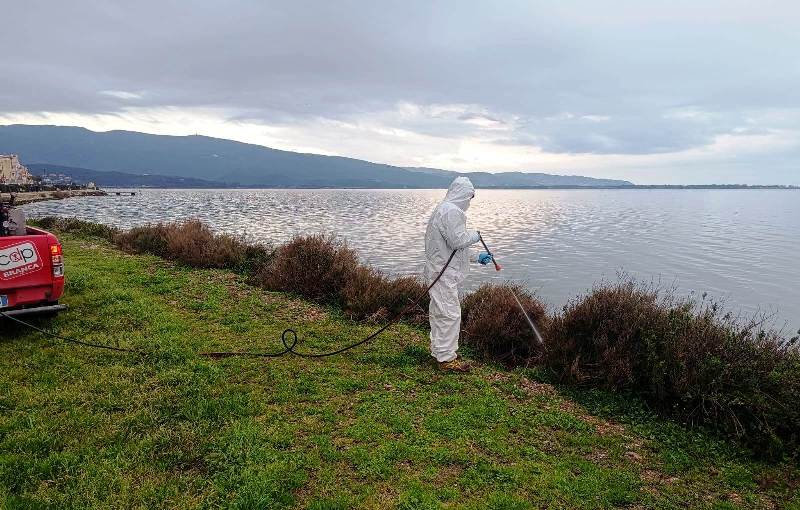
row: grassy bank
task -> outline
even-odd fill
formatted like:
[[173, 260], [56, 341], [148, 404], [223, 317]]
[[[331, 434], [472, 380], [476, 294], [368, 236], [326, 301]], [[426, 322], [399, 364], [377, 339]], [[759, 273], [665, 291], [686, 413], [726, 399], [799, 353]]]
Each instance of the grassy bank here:
[[[711, 427], [743, 443], [762, 456], [774, 459], [800, 455], [800, 351], [797, 337], [787, 338], [765, 327], [757, 318], [741, 320], [728, 314], [714, 301], [683, 299], [655, 286], [624, 280], [596, 284], [591, 291], [570, 301], [562, 310], [551, 314], [541, 301], [521, 287], [510, 285], [485, 285], [463, 298], [462, 342], [484, 360], [512, 366], [537, 367], [552, 380], [638, 395], [663, 415], [690, 426]], [[349, 319], [383, 321], [404, 309], [420, 295], [419, 305], [405, 314], [404, 321], [420, 325], [427, 322], [427, 296], [423, 283], [413, 277], [392, 278], [360, 263], [356, 252], [332, 236], [299, 236], [277, 247], [244, 242], [235, 236], [214, 234], [208, 226], [198, 221], [140, 226], [126, 231], [75, 219], [47, 218], [39, 220], [44, 227], [107, 239], [128, 253], [151, 254], [195, 268], [224, 268], [233, 270], [261, 289], [288, 293], [342, 310]], [[540, 345], [517, 304], [518, 300], [544, 333], [544, 342]]]
[[800, 473], [791, 463], [763, 463], [731, 442], [654, 417], [635, 399], [596, 390], [555, 387], [541, 382], [539, 370], [483, 365], [469, 375], [441, 374], [429, 360], [425, 330], [406, 324], [390, 330], [369, 347], [326, 360], [236, 358], [213, 361], [195, 355], [199, 350], [274, 349], [283, 328], [296, 326], [306, 349], [327, 349], [371, 332], [373, 325], [352, 321], [339, 307], [316, 304], [249, 285], [244, 274], [222, 269], [194, 269], [152, 256], [123, 254], [102, 238], [64, 234], [70, 310], [45, 325], [95, 342], [120, 343], [154, 353], [144, 358], [65, 345], [4, 323], [0, 344], [0, 496], [6, 508], [146, 508], [167, 507], [190, 508], [514, 508], [800, 508]]

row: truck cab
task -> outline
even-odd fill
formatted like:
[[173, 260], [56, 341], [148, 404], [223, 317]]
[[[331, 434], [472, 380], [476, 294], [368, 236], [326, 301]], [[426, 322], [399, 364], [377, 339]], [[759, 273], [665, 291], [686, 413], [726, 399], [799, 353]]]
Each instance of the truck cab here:
[[55, 235], [44, 230], [25, 225], [23, 215], [8, 204], [0, 203], [0, 312], [8, 316], [16, 316], [32, 314], [53, 314], [67, 307], [58, 303], [64, 292], [64, 266], [62, 246]]

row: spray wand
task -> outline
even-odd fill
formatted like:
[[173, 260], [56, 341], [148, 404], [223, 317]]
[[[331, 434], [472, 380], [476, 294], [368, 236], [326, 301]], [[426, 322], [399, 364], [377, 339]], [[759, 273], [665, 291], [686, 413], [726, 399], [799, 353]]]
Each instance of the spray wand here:
[[[543, 344], [543, 338], [535, 324], [530, 317], [515, 292], [513, 288], [509, 288], [509, 289], [525, 318], [534, 333], [539, 344]], [[496, 271], [500, 272], [502, 268], [496, 260], [493, 254], [486, 244], [480, 233], [479, 232], [480, 241], [484, 248], [491, 258]]]

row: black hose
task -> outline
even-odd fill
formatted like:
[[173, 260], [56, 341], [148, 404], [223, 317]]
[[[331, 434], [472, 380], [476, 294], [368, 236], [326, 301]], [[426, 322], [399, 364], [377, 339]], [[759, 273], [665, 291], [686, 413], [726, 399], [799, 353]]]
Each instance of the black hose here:
[[66, 342], [94, 348], [105, 349], [120, 352], [125, 352], [143, 355], [145, 353], [141, 351], [102, 344], [99, 344], [71, 338], [56, 334], [38, 327], [25, 321], [19, 319], [4, 312], [0, 311], [0, 316], [20, 324], [47, 336]]
[[[306, 353], [295, 351], [298, 341], [297, 332], [291, 328], [284, 330], [281, 336], [284, 349], [280, 351], [272, 353], [254, 352], [234, 351], [230, 352], [201, 352], [200, 355], [215, 358], [219, 358], [237, 356], [260, 357], [269, 358], [280, 357], [289, 354], [306, 358], [319, 358], [332, 356], [346, 351], [366, 343], [379, 335], [391, 326], [399, 321], [408, 311], [417, 306], [424, 297], [443, 275], [457, 252], [455, 249], [449, 257], [441, 271], [420, 296], [415, 300], [393, 316], [387, 323], [377, 330], [363, 339], [342, 348], [333, 351], [322, 353]], [[291, 335], [291, 339], [287, 338]]]
[[[298, 343], [297, 332], [291, 328], [285, 329], [281, 335], [281, 339], [284, 349], [275, 353], [236, 351], [202, 352], [198, 355], [215, 359], [236, 356], [270, 358], [280, 357], [288, 354], [305, 358], [318, 358], [327, 357], [339, 354], [364, 344], [368, 342], [396, 323], [407, 313], [418, 304], [443, 275], [458, 251], [454, 250], [449, 257], [441, 271], [420, 296], [393, 316], [387, 323], [374, 332], [363, 339], [342, 348], [333, 351], [322, 353], [305, 353], [294, 350]], [[48, 331], [0, 311], [0, 316], [18, 323], [50, 337], [82, 346], [143, 355], [148, 354], [143, 351], [94, 343], [63, 336]]]

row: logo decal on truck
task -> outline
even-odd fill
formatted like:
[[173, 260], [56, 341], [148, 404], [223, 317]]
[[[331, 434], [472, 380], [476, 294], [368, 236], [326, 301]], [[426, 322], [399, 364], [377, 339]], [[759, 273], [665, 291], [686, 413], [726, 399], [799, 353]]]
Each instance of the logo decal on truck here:
[[9, 280], [15, 278], [21, 277], [39, 270], [43, 268], [36, 246], [31, 242], [25, 242], [5, 248], [0, 249], [0, 280]]

